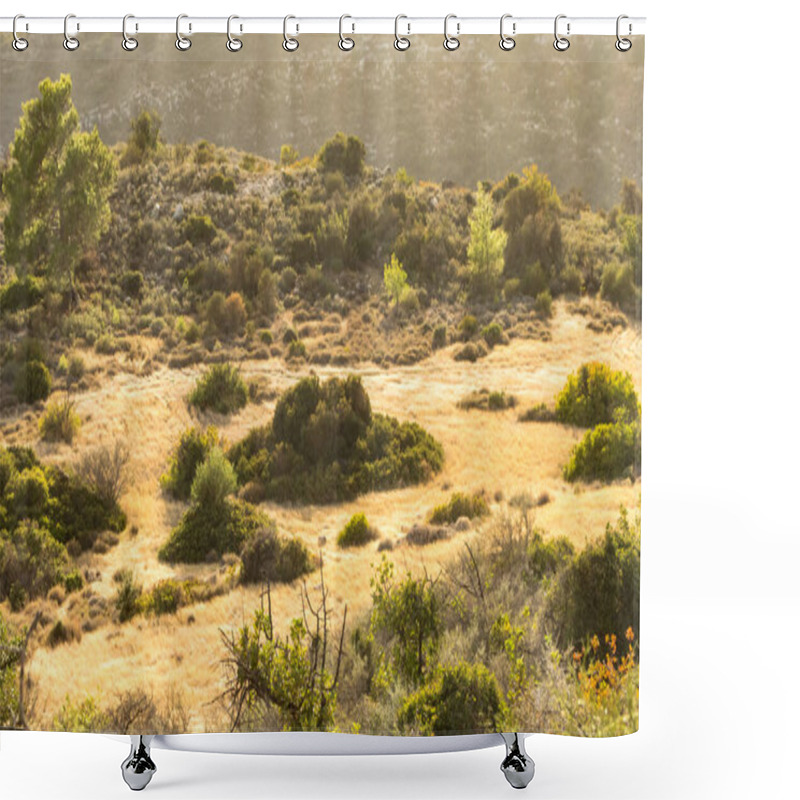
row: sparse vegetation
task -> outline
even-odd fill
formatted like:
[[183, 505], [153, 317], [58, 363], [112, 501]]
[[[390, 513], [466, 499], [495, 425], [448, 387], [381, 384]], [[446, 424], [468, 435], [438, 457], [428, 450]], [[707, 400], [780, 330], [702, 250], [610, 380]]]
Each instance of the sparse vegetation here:
[[74, 403], [68, 396], [63, 399], [51, 401], [48, 405], [39, 423], [39, 429], [42, 440], [50, 442], [64, 442], [71, 445], [80, 428], [81, 421], [74, 409]]
[[516, 407], [517, 400], [513, 395], [509, 395], [502, 391], [489, 391], [486, 387], [479, 390], [471, 392], [458, 402], [458, 407], [464, 410], [476, 409], [480, 410], [499, 411]]
[[477, 492], [470, 495], [459, 492], [454, 492], [446, 503], [435, 507], [427, 519], [433, 524], [451, 524], [456, 522], [459, 518], [464, 517], [471, 519], [488, 515], [489, 509], [485, 495], [481, 492]]
[[[373, 733], [435, 734], [536, 728], [573, 733], [625, 733], [637, 725], [638, 525], [624, 515], [583, 549], [572, 544], [601, 531], [617, 501], [633, 507], [641, 470], [637, 356], [633, 346], [641, 300], [641, 192], [624, 181], [619, 207], [596, 212], [575, 193], [563, 200], [535, 166], [476, 191], [366, 164], [364, 143], [338, 133], [311, 158], [282, 147], [279, 163], [202, 140], [191, 145], [162, 139], [161, 119], [143, 110], [132, 122], [129, 138], [108, 150], [95, 133], [81, 133], [67, 78], [47, 86], [27, 109], [2, 174], [3, 212], [8, 227], [0, 261], [0, 598], [15, 631], [0, 616], [0, 650], [5, 642], [18, 646], [26, 623], [43, 610], [38, 644], [43, 674], [55, 675], [68, 654], [76, 686], [104, 694], [65, 697], [57, 679], [43, 706], [31, 705], [32, 725], [79, 731], [179, 730], [220, 723], [210, 716], [190, 719], [178, 698], [158, 702], [125, 676], [111, 701], [95, 664], [87, 663], [87, 642], [103, 624], [111, 643], [135, 632], [116, 625], [153, 626], [176, 652], [168, 654], [176, 676], [211, 697], [219, 694], [214, 658], [228, 659], [227, 708], [232, 729], [358, 730]], [[59, 204], [48, 176], [21, 143], [39, 141], [32, 111], [54, 121], [52, 130], [64, 130], [66, 147], [50, 146], [66, 197], [97, 188], [86, 211], [92, 217], [61, 238], [44, 224], [20, 177], [24, 166], [43, 176], [44, 214]], [[476, 416], [454, 412], [460, 395], [487, 379], [524, 397], [551, 397], [521, 414], [520, 421], [562, 422], [533, 429], [516, 425], [515, 413]], [[18, 724], [19, 663], [0, 654], [0, 726]], [[192, 674], [194, 654], [182, 652], [184, 626], [196, 625], [197, 643], [223, 624], [224, 640], [216, 653], [202, 652], [209, 676]], [[227, 442], [214, 427], [186, 429], [167, 458], [163, 438], [203, 410], [237, 416], [223, 420]], [[362, 591], [375, 551], [394, 551], [403, 569], [382, 561], [354, 619], [345, 617], [349, 591]], [[473, 391], [458, 406], [495, 412], [516, 407], [507, 391]], [[404, 488], [382, 500], [370, 496], [339, 532], [343, 510], [308, 507]], [[229, 609], [240, 607], [231, 590], [267, 605], [231, 633]], [[583, 364], [556, 398], [554, 384], [566, 366], [596, 352], [622, 370], [600, 363]], [[280, 589], [280, 626], [272, 618], [270, 585], [296, 583], [296, 604]], [[74, 448], [36, 445], [46, 458], [15, 443], [62, 440]], [[328, 557], [347, 566], [304, 580]], [[320, 380], [309, 368], [336, 375], [363, 368], [364, 381], [353, 375]], [[453, 487], [473, 487], [485, 480], [492, 492], [453, 492]], [[563, 465], [576, 433], [567, 424], [588, 429]], [[450, 344], [454, 364], [431, 354]], [[441, 487], [443, 502], [419, 520]], [[151, 490], [160, 470], [166, 497]], [[247, 364], [248, 386], [234, 364]], [[77, 437], [76, 398], [84, 425]], [[580, 522], [562, 513], [573, 503]]]

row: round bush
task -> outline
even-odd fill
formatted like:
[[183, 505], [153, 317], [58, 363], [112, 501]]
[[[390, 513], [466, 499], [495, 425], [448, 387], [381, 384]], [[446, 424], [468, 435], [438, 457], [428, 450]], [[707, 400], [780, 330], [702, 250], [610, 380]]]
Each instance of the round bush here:
[[401, 706], [398, 715], [398, 726], [405, 732], [426, 735], [439, 735], [496, 732], [506, 710], [505, 704], [495, 676], [483, 665], [462, 662], [455, 666], [439, 667], [430, 683], [407, 697]]
[[481, 334], [488, 347], [492, 348], [504, 342], [504, 337], [503, 330], [499, 323], [493, 322], [482, 329]]
[[475, 316], [471, 315], [466, 315], [459, 324], [458, 328], [462, 338], [465, 341], [471, 339], [478, 331], [478, 322]]
[[206, 561], [210, 555], [232, 552], [239, 553], [246, 539], [265, 524], [265, 517], [252, 506], [247, 503], [228, 498], [221, 505], [209, 508], [199, 505], [194, 505], [186, 512], [178, 525], [171, 533], [169, 538], [159, 551], [159, 558], [168, 562], [200, 563]]
[[204, 461], [198, 466], [191, 490], [192, 501], [199, 506], [206, 509], [213, 509], [221, 506], [227, 496], [233, 493], [237, 486], [236, 476], [233, 467], [224, 455], [219, 447], [213, 447]]
[[31, 404], [47, 398], [50, 394], [52, 382], [49, 370], [43, 362], [38, 360], [32, 360], [25, 363], [18, 373], [15, 385], [15, 395], [20, 402]]
[[557, 420], [563, 423], [584, 427], [588, 427], [620, 421], [628, 422], [639, 419], [640, 413], [638, 400], [631, 376], [627, 373], [613, 370], [606, 363], [592, 362], [583, 365], [574, 373], [569, 376], [567, 382], [557, 398], [555, 411]]
[[44, 471], [38, 465], [23, 470], [13, 475], [8, 485], [8, 509], [21, 519], [27, 518], [36, 519], [44, 514], [50, 496], [49, 485]]
[[337, 537], [337, 545], [342, 548], [359, 547], [363, 546], [374, 540], [378, 537], [378, 532], [370, 526], [364, 514], [358, 513], [351, 517]]
[[630, 423], [602, 424], [587, 432], [582, 441], [576, 445], [563, 472], [565, 480], [572, 482], [579, 480], [589, 481], [594, 480], [609, 481], [623, 477], [637, 478], [641, 471], [641, 428], [639, 421]]
[[274, 521], [268, 520], [266, 524], [245, 539], [241, 554], [242, 563], [241, 578], [243, 583], [261, 583], [266, 582], [289, 583], [313, 570], [312, 558], [306, 547], [297, 539], [283, 539], [278, 535]]
[[210, 409], [219, 413], [226, 414], [234, 413], [244, 407], [247, 402], [247, 388], [237, 368], [229, 364], [214, 364], [198, 381], [195, 388], [189, 398], [189, 403], [202, 410]]
[[165, 490], [178, 499], [186, 500], [190, 497], [192, 484], [194, 480], [197, 468], [206, 458], [211, 449], [218, 444], [219, 440], [217, 429], [212, 426], [204, 433], [196, 428], [187, 429], [182, 435], [171, 457], [168, 470], [161, 478], [161, 485]]

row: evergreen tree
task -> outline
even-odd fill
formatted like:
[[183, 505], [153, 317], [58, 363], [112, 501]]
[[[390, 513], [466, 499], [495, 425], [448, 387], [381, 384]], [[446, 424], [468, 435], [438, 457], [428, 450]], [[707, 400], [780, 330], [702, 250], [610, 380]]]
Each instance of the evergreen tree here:
[[11, 162], [3, 180], [3, 191], [8, 200], [8, 210], [4, 221], [5, 257], [22, 274], [30, 271], [48, 276], [56, 286], [67, 286], [74, 293], [74, 269], [82, 255], [97, 242], [110, 223], [109, 197], [115, 177], [115, 163], [111, 151], [102, 143], [96, 128], [91, 133], [81, 131], [79, 117], [71, 99], [72, 83], [70, 75], [62, 75], [57, 82], [47, 78], [39, 84], [40, 96], [23, 104], [21, 117], [11, 149]]
[[503, 253], [506, 246], [507, 235], [501, 228], [494, 229], [494, 219], [495, 213], [494, 204], [490, 194], [482, 190], [478, 194], [476, 204], [469, 219], [470, 239], [467, 252], [469, 267], [469, 295], [474, 299], [494, 300], [497, 288], [498, 280], [503, 270]]

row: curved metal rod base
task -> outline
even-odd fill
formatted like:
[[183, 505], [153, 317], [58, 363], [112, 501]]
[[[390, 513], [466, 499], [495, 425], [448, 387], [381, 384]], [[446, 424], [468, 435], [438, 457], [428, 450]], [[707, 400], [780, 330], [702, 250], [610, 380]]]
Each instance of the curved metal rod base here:
[[500, 768], [509, 784], [516, 789], [522, 789], [526, 788], [535, 775], [535, 765], [531, 757], [526, 753], [524, 745], [524, 735], [517, 733], [501, 733], [506, 746], [506, 756], [502, 763]]
[[125, 782], [133, 791], [141, 791], [149, 784], [157, 768], [150, 755], [150, 746], [153, 736], [132, 735], [130, 754], [121, 765], [122, 775]]

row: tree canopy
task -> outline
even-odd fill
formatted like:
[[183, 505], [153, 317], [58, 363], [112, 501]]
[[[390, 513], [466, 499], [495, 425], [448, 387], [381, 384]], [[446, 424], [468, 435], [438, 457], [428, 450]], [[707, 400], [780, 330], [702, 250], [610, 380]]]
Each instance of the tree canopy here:
[[3, 179], [3, 191], [8, 200], [8, 211], [4, 221], [5, 259], [15, 266], [19, 274], [31, 272], [46, 275], [56, 282], [73, 287], [75, 266], [84, 253], [95, 244], [110, 222], [109, 198], [116, 173], [114, 157], [101, 140], [96, 128], [89, 132], [81, 131], [78, 113], [72, 101], [72, 82], [70, 76], [62, 74], [56, 82], [47, 77], [39, 85], [40, 96], [22, 104], [22, 114], [10, 152], [10, 165]]

